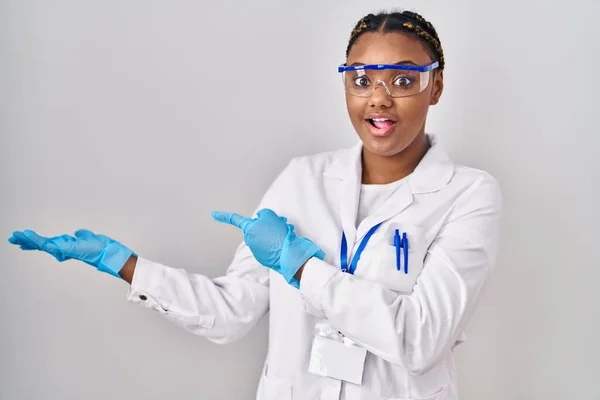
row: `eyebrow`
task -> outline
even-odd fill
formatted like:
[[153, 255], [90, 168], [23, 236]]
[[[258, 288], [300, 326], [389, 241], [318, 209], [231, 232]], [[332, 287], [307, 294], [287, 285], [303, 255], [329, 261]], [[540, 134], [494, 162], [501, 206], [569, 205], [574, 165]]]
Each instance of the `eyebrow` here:
[[[393, 64], [394, 65], [410, 65], [417, 66], [417, 64], [410, 60], [403, 60], [405, 61], [400, 61]], [[367, 65], [367, 64], [359, 62], [356, 62], [349, 65], [352, 66]], [[381, 64], [383, 63], [379, 63], [377, 64]]]

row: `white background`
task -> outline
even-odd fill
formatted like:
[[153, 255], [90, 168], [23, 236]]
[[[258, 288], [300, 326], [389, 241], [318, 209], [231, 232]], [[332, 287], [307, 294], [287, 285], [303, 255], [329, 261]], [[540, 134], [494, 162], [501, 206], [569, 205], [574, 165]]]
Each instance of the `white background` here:
[[[29, 228], [50, 236], [87, 228], [119, 240], [149, 259], [214, 277], [223, 274], [242, 235], [234, 229], [215, 224], [209, 216], [214, 208], [251, 213], [267, 186], [292, 156], [349, 146], [358, 140], [347, 117], [337, 64], [342, 63], [349, 33], [363, 14], [400, 5], [396, 1], [156, 1], [0, 0], [0, 236], [7, 239], [13, 230]], [[445, 91], [440, 104], [431, 110], [427, 130], [437, 134], [455, 161], [490, 171], [502, 183], [506, 212], [497, 269], [468, 328], [469, 341], [457, 350], [462, 399], [599, 399], [600, 263], [597, 253], [600, 197], [599, 131], [597, 125], [600, 2], [595, 0], [549, 1], [406, 0], [401, 6], [420, 12], [437, 27], [446, 56]], [[219, 346], [180, 330], [152, 312], [126, 302], [127, 284], [78, 262], [58, 263], [48, 254], [24, 252], [2, 240], [0, 247], [0, 400], [87, 399], [253, 399], [267, 343], [267, 320], [236, 344]]]

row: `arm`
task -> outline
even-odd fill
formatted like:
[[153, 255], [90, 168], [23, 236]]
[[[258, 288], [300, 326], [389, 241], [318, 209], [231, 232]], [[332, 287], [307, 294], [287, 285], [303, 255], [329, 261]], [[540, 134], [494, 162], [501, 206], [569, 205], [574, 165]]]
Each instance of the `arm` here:
[[131, 256], [127, 261], [123, 267], [119, 272], [120, 277], [125, 281], [130, 284], [132, 283], [133, 278], [135, 270], [135, 268], [137, 260], [137, 256]]
[[[250, 331], [267, 312], [269, 308], [269, 270], [260, 264], [247, 245], [243, 243], [238, 246], [231, 264], [225, 276], [211, 279], [203, 275], [189, 273], [182, 269], [176, 269], [139, 257], [131, 257], [120, 272], [121, 277], [131, 284], [128, 299], [158, 312], [175, 324], [195, 334], [203, 336], [216, 343], [229, 343], [240, 338]], [[293, 164], [293, 159], [273, 182], [261, 200], [258, 209], [284, 201], [285, 193], [281, 188], [283, 183], [290, 178], [290, 169]]]
[[157, 311], [177, 325], [195, 334], [204, 336], [210, 340], [219, 343], [231, 342], [243, 336], [266, 314], [269, 306], [269, 279], [268, 270], [257, 263], [247, 246], [240, 245], [225, 276], [210, 280], [205, 276], [197, 274], [188, 274], [185, 270], [168, 267], [137, 256], [133, 251], [111, 238], [85, 230], [76, 231], [74, 236], [62, 235], [49, 238], [41, 236], [31, 230], [15, 231], [9, 241], [25, 250], [39, 250], [53, 255], [58, 261], [75, 260], [82, 261], [96, 268], [100, 271], [122, 279], [131, 284], [128, 300], [143, 304], [148, 308]]
[[412, 294], [400, 295], [380, 284], [364, 280], [342, 272], [336, 267], [314, 258], [306, 263], [301, 275], [300, 289], [308, 308], [322, 312], [338, 330], [371, 352], [389, 361], [402, 365], [413, 374], [423, 374], [431, 368], [450, 350], [476, 305], [494, 262], [501, 211], [501, 196], [496, 183], [490, 178], [485, 178], [464, 194], [428, 250], [423, 269]]
[[226, 274], [214, 279], [198, 274], [191, 274], [183, 269], [172, 268], [140, 257], [131, 257], [121, 272], [123, 278], [131, 283], [128, 300], [142, 305], [161, 314], [172, 323], [194, 334], [202, 336], [216, 343], [230, 343], [242, 337], [250, 331], [266, 313], [269, 307], [269, 277], [267, 269], [258, 264], [246, 246], [240, 245]]
[[[60, 262], [73, 259], [85, 262], [101, 271], [122, 279], [131, 284], [128, 299], [144, 305], [148, 308], [159, 312], [172, 322], [195, 334], [204, 336], [215, 343], [226, 343], [238, 339], [248, 332], [267, 313], [269, 306], [269, 270], [260, 265], [245, 243], [240, 245], [225, 276], [213, 279], [197, 274], [190, 274], [183, 270], [169, 267], [143, 258], [114, 239], [85, 230], [75, 231], [75, 236], [63, 235], [47, 238], [29, 230], [14, 232], [8, 241], [24, 250], [43, 251], [53, 256]], [[281, 188], [281, 183], [285, 181], [289, 164], [271, 185], [263, 197], [259, 208], [284, 201], [285, 193]]]

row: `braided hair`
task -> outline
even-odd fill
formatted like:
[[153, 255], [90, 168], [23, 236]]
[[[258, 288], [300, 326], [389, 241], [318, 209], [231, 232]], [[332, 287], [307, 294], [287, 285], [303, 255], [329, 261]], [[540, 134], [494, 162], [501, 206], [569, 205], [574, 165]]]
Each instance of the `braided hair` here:
[[439, 37], [433, 25], [417, 13], [408, 11], [390, 13], [382, 12], [376, 15], [369, 14], [360, 20], [352, 31], [346, 53], [346, 58], [352, 47], [358, 38], [365, 32], [377, 32], [384, 33], [397, 32], [404, 33], [416, 36], [422, 43], [433, 60], [439, 62], [439, 71], [443, 70], [445, 65], [444, 56]]

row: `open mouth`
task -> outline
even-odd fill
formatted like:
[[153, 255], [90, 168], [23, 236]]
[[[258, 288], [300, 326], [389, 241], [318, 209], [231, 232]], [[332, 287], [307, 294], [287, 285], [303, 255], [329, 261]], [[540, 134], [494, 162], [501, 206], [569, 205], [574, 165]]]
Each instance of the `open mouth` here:
[[373, 118], [371, 119], [367, 119], [367, 122], [372, 126], [378, 129], [387, 129], [394, 125], [396, 121], [386, 118]]
[[392, 133], [397, 123], [396, 121], [390, 118], [384, 117], [378, 117], [376, 118], [367, 118], [365, 121], [372, 135], [379, 137], [387, 136]]

